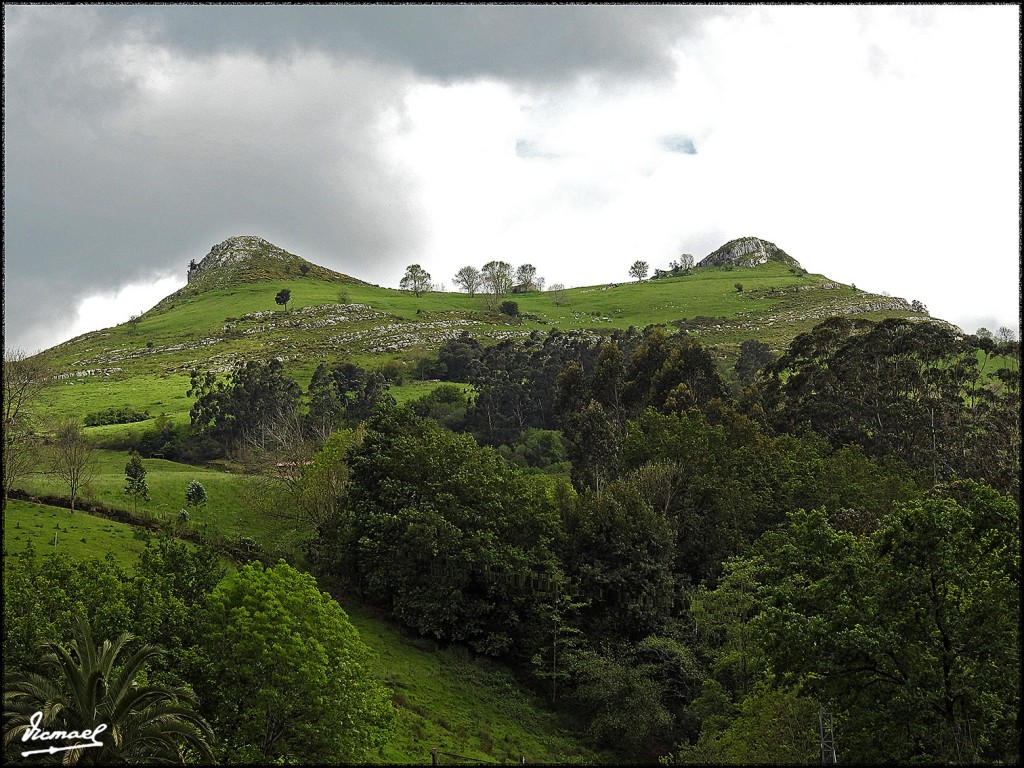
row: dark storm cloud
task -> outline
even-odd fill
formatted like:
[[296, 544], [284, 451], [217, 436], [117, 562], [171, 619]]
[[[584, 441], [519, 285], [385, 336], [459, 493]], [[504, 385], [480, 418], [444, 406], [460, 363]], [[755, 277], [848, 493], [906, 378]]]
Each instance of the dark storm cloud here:
[[[492, 76], [524, 87], [565, 83], [582, 74], [612, 79], [669, 72], [669, 46], [719, 10], [649, 6], [85, 6], [5, 6], [4, 92], [5, 204], [5, 345], [29, 346], [27, 328], [69, 326], [81, 298], [177, 269], [228, 236], [254, 233], [326, 266], [382, 283], [396, 264], [414, 254], [424, 228], [407, 180], [387, 161], [378, 142], [378, 118], [388, 110], [401, 114], [404, 86], [421, 78], [446, 81]], [[184, 93], [168, 104], [147, 94], [147, 66], [133, 64], [146, 56], [170, 59]], [[247, 61], [247, 68], [225, 73], [232, 59]], [[316, 67], [307, 66], [313, 53], [322, 56]]]
[[697, 33], [706, 17], [732, 12], [724, 7], [609, 5], [587, 6], [500, 5], [418, 6], [383, 5], [273, 6], [216, 6], [108, 7], [103, 12], [112, 24], [145, 31], [156, 41], [200, 56], [223, 50], [246, 50], [273, 57], [286, 56], [297, 50], [314, 48], [329, 54], [387, 61], [411, 68], [421, 75], [448, 80], [489, 76], [505, 80], [545, 84], [587, 73], [615, 76], [657, 73], [670, 65], [669, 49], [680, 37]]

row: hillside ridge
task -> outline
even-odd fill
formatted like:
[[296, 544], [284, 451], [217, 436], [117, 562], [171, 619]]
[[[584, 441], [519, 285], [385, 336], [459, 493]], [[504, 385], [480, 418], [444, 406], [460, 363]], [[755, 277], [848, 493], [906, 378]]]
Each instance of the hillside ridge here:
[[150, 312], [163, 312], [179, 300], [208, 291], [230, 288], [241, 284], [305, 278], [322, 281], [366, 285], [364, 281], [311, 262], [255, 235], [241, 235], [228, 238], [217, 244], [198, 262], [193, 258], [188, 265], [186, 286], [164, 298]]

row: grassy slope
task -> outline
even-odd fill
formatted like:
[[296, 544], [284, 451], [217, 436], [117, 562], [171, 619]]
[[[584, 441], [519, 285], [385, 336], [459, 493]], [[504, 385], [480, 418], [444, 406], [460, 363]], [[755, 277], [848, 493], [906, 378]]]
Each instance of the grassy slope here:
[[130, 525], [62, 508], [16, 500], [9, 500], [4, 515], [4, 555], [20, 553], [32, 542], [37, 553], [61, 552], [74, 559], [104, 556], [110, 552], [121, 567], [132, 568], [145, 546], [145, 535], [138, 537], [136, 528]]

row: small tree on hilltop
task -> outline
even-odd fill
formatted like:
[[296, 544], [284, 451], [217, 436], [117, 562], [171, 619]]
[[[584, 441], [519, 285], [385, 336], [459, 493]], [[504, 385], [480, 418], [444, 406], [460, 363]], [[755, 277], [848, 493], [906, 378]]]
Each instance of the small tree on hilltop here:
[[275, 300], [278, 305], [284, 306], [286, 311], [291, 298], [289, 289], [283, 289], [279, 291], [275, 297]]
[[421, 296], [423, 292], [431, 290], [431, 276], [418, 264], [408, 265], [405, 274], [399, 283], [402, 290], [408, 290], [413, 291], [417, 298]]
[[490, 309], [496, 309], [499, 299], [511, 291], [513, 283], [513, 274], [511, 265], [503, 261], [491, 261], [484, 265], [482, 272], [483, 282], [490, 294], [489, 299]]
[[551, 296], [553, 303], [557, 306], [562, 306], [568, 302], [568, 297], [567, 292], [563, 284], [559, 283], [554, 283], [550, 288], [549, 293]]
[[528, 291], [531, 287], [535, 280], [537, 270], [533, 265], [527, 264], [522, 264], [517, 270], [515, 280], [517, 284], [521, 284], [525, 286]]
[[482, 285], [483, 278], [479, 270], [471, 266], [467, 266], [460, 269], [456, 274], [454, 278], [455, 284], [463, 288], [471, 298], [475, 295], [476, 290]]
[[645, 279], [649, 270], [649, 266], [647, 262], [638, 260], [633, 263], [629, 270], [630, 276], [635, 277], [638, 283], [639, 282]]
[[126, 484], [124, 493], [133, 497], [133, 511], [137, 512], [138, 500], [149, 501], [149, 491], [146, 479], [147, 470], [142, 463], [140, 456], [133, 452], [130, 459], [125, 468]]

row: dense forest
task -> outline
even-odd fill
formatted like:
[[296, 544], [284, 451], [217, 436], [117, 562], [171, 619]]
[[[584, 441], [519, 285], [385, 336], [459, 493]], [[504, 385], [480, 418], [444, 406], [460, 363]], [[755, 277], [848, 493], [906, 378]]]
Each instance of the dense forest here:
[[[504, 661], [578, 724], [592, 742], [633, 763], [819, 763], [834, 742], [844, 763], [1014, 763], [1020, 759], [1020, 344], [969, 335], [938, 323], [835, 317], [798, 336], [778, 358], [756, 341], [744, 341], [738, 361], [727, 371], [696, 336], [660, 326], [597, 334], [555, 331], [485, 347], [465, 334], [438, 349], [432, 374], [447, 383], [401, 406], [388, 393], [388, 373], [326, 359], [303, 390], [278, 361], [241, 363], [224, 378], [196, 369], [189, 393], [194, 400], [190, 425], [158, 424], [132, 446], [140, 453], [196, 463], [229, 455], [261, 483], [252, 503], [282, 510], [312, 526], [305, 556], [315, 575], [386, 611], [412, 632]], [[7, 566], [4, 606], [5, 732], [16, 738], [58, 673], [70, 681], [64, 707], [108, 695], [110, 721], [123, 717], [118, 744], [79, 754], [100, 762], [158, 753], [194, 762], [359, 762], [386, 737], [392, 716], [383, 685], [366, 674], [359, 637], [309, 574], [266, 557], [226, 572], [215, 553], [166, 537], [151, 544], [134, 574], [109, 561], [80, 563], [34, 554]], [[146, 671], [133, 687], [96, 689], [88, 670], [143, 651], [116, 642], [126, 633], [160, 650], [123, 668]], [[145, 752], [147, 741], [166, 740], [166, 752]], [[14, 743], [5, 739], [5, 758], [20, 762]], [[53, 642], [50, 658], [36, 652], [42, 641]]]

